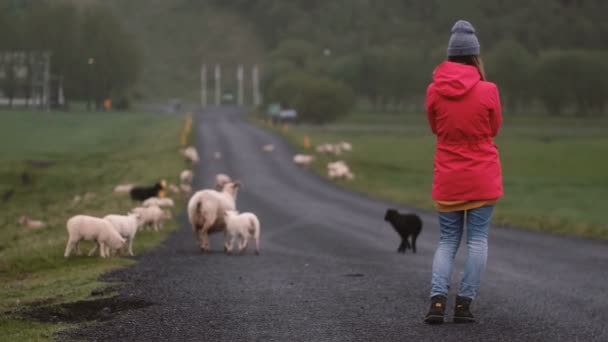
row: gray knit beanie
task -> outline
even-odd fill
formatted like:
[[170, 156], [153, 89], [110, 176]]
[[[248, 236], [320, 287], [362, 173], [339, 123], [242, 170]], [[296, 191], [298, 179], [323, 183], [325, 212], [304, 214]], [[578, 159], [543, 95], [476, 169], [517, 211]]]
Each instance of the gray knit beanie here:
[[452, 34], [450, 38], [447, 50], [447, 56], [455, 56], [480, 55], [480, 44], [475, 34], [475, 30], [471, 23], [464, 20], [458, 20], [452, 28], [451, 32]]

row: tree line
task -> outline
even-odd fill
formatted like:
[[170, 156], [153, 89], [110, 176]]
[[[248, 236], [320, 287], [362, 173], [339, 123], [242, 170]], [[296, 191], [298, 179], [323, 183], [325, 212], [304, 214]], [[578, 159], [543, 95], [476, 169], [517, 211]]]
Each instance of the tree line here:
[[[533, 1], [463, 0], [456, 2], [433, 0], [336, 0], [332, 1], [310, 0], [238, 0], [228, 1], [214, 0], [215, 5], [236, 10], [252, 21], [271, 53], [265, 67], [264, 87], [266, 99], [303, 103], [313, 100], [306, 95], [311, 83], [317, 81], [317, 87], [329, 92], [342, 91], [337, 98], [343, 99], [352, 96], [370, 103], [380, 110], [400, 110], [409, 103], [421, 104], [434, 67], [445, 58], [450, 29], [455, 20], [462, 18], [471, 21], [476, 27], [489, 80], [498, 83], [505, 107], [512, 112], [542, 111], [551, 115], [573, 114], [578, 115], [603, 115], [608, 101], [608, 68], [605, 62], [608, 51], [604, 38], [608, 33], [608, 22], [601, 17], [608, 9], [608, 2], [600, 0], [543, 0]], [[345, 106], [336, 106], [341, 111]]]
[[[40, 0], [36, 1], [18, 0], [0, 2], [0, 51], [6, 52], [17, 51], [23, 53], [47, 51], [51, 53], [51, 73], [54, 79], [61, 79], [64, 95], [67, 101], [85, 101], [100, 108], [105, 98], [115, 98], [119, 104], [126, 106], [130, 88], [136, 80], [139, 72], [140, 56], [135, 41], [124, 29], [119, 19], [105, 6], [89, 2], [81, 6], [77, 2]], [[11, 92], [11, 88], [21, 87], [26, 94], [31, 83], [29, 79], [22, 79], [6, 76], [11, 74], [12, 65], [4, 63], [0, 75], [5, 75], [0, 80], [0, 88], [4, 94]]]

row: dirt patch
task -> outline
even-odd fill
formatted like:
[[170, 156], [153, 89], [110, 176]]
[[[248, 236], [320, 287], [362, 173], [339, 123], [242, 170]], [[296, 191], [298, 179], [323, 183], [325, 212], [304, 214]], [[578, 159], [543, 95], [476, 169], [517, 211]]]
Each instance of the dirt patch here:
[[119, 296], [109, 298], [105, 298], [89, 301], [81, 301], [49, 306], [38, 306], [19, 313], [20, 316], [26, 319], [33, 319], [41, 322], [58, 323], [80, 323], [90, 321], [105, 321], [110, 319], [120, 312], [144, 308], [153, 305], [153, 303], [138, 299], [132, 298], [123, 298]]

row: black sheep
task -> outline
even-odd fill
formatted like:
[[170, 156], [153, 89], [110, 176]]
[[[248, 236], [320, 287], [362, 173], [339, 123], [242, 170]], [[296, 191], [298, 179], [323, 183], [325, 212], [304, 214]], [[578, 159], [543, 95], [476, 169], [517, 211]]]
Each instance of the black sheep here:
[[[390, 223], [402, 239], [397, 251], [400, 253], [405, 253], [408, 248], [411, 248], [415, 254], [416, 252], [416, 240], [422, 229], [422, 221], [418, 215], [414, 214], [400, 214], [396, 209], [387, 209], [384, 220]], [[412, 242], [410, 246], [408, 237], [412, 235]]]
[[140, 201], [144, 201], [149, 198], [154, 197], [159, 197], [159, 193], [165, 188], [166, 184], [164, 180], [158, 183], [157, 183], [150, 187], [133, 187], [130, 192], [130, 196], [132, 200]]

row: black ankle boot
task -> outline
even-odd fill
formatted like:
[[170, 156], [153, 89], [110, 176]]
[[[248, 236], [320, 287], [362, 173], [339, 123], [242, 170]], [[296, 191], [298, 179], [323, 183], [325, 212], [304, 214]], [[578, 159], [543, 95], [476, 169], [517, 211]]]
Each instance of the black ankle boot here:
[[472, 300], [471, 298], [457, 296], [455, 309], [454, 316], [454, 323], [471, 323], [475, 322], [474, 316], [471, 314], [470, 307]]
[[440, 324], [444, 322], [445, 310], [446, 302], [447, 298], [442, 295], [436, 295], [431, 298], [431, 305], [429, 311], [425, 317], [424, 322], [428, 324]]

